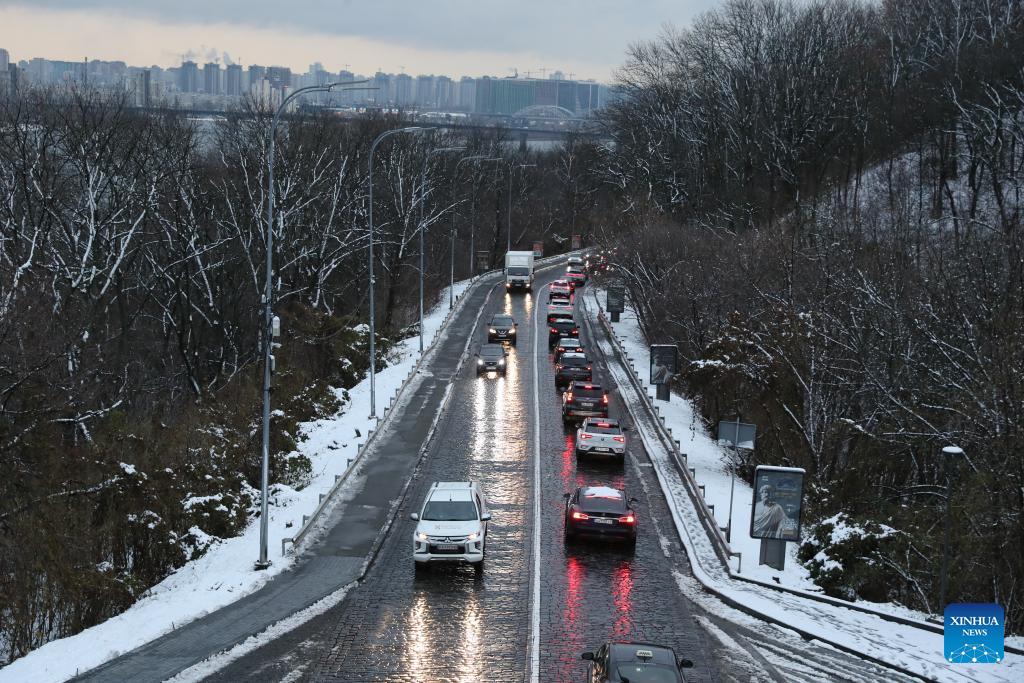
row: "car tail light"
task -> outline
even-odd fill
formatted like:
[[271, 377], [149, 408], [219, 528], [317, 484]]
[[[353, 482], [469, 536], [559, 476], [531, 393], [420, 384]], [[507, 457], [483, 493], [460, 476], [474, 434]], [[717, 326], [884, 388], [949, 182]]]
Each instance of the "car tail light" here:
[[607, 405], [609, 401], [608, 399], [608, 395], [606, 394], [604, 394], [602, 398], [602, 403], [606, 405]]
[[579, 333], [579, 329], [577, 328], [573, 328], [572, 331], [573, 334], [577, 334]]
[[618, 518], [618, 522], [625, 524], [634, 524], [636, 520], [635, 519], [634, 515], [628, 515]]
[[558, 351], [563, 352], [566, 350], [565, 347], [558, 347]]
[[615, 436], [614, 435], [613, 440], [620, 443], [624, 443], [626, 441], [625, 440], [624, 436]]
[[552, 327], [551, 329], [550, 327], [550, 332], [555, 333], [559, 332], [558, 331], [557, 328]]
[[590, 365], [588, 365], [586, 369], [588, 370], [592, 370], [592, 366]]
[[593, 389], [593, 386], [591, 385], [584, 385], [584, 388], [589, 390]]
[[583, 433], [580, 436], [581, 439], [590, 439], [594, 437], [591, 434]]
[[587, 514], [577, 511], [573, 511], [571, 517], [576, 520], [587, 520], [590, 518]]
[[567, 401], [571, 402], [573, 399], [573, 394], [572, 392], [568, 392], [566, 397], [567, 399]]
[[608, 428], [610, 427], [610, 423], [604, 422], [606, 423], [602, 423], [600, 422], [595, 424], [597, 427]]

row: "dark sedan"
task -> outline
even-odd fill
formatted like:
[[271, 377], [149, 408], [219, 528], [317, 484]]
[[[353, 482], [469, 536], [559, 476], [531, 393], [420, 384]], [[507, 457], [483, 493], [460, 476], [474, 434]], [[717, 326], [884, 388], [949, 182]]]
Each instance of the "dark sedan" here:
[[679, 683], [683, 681], [680, 670], [692, 667], [694, 663], [687, 659], [677, 659], [675, 653], [671, 648], [647, 643], [607, 643], [595, 652], [584, 652], [580, 657], [589, 663], [587, 683]]
[[517, 333], [517, 324], [512, 316], [505, 314], [498, 314], [493, 316], [489, 324], [488, 331], [488, 342], [508, 342], [514, 346], [516, 345]]
[[592, 363], [583, 353], [565, 353], [555, 366], [555, 387], [560, 388], [569, 386], [575, 381], [592, 381]]
[[635, 547], [637, 535], [637, 518], [630, 505], [636, 499], [628, 498], [623, 490], [604, 486], [578, 487], [572, 494], [566, 494], [564, 537], [566, 542], [570, 542], [578, 538], [585, 537], [624, 541], [630, 548]]
[[554, 317], [549, 320], [549, 347], [554, 347], [558, 340], [562, 338], [579, 338], [579, 328], [573, 318], [569, 317]]
[[477, 368], [476, 370], [478, 375], [490, 372], [506, 373], [507, 361], [507, 356], [505, 350], [501, 344], [485, 344], [480, 347], [480, 351], [477, 355]]

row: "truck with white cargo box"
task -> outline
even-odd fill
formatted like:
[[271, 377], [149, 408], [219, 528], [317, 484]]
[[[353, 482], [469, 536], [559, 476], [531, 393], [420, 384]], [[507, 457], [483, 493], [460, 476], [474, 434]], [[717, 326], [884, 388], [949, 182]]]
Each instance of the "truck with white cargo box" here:
[[510, 251], [506, 253], [505, 265], [506, 289], [509, 290], [518, 288], [527, 291], [532, 290], [534, 275], [534, 251]]

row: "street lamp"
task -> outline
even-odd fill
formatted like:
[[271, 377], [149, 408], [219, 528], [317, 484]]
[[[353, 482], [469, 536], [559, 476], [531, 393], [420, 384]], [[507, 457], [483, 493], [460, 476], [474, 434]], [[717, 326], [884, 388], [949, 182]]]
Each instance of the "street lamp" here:
[[430, 157], [435, 154], [466, 150], [465, 146], [456, 146], [430, 149], [426, 154], [421, 179], [420, 191], [421, 197], [420, 203], [419, 252], [419, 353], [423, 355], [424, 345], [424, 227], [423, 222], [425, 198], [425, 183]]
[[944, 611], [948, 582], [948, 574], [950, 539], [950, 509], [951, 487], [949, 472], [949, 462], [952, 457], [964, 455], [964, 451], [956, 446], [947, 446], [942, 449], [943, 457], [943, 470], [945, 477], [945, 511], [943, 557], [941, 577], [939, 608]]
[[[475, 182], [473, 186], [473, 191], [471, 199], [471, 222], [470, 241], [469, 256], [469, 274], [471, 278], [475, 276], [476, 270], [475, 243]], [[504, 160], [500, 157], [489, 157], [480, 160], [485, 163], [490, 162], [499, 162]]]
[[[453, 210], [450, 237], [450, 274], [449, 305], [450, 311], [453, 307], [454, 303], [454, 269], [455, 247], [455, 232], [457, 211]], [[452, 195], [453, 209], [455, 202], [455, 190], [458, 171], [462, 164], [468, 161], [478, 161], [486, 158], [486, 155], [473, 155], [461, 158], [456, 164], [452, 180]]]
[[512, 193], [513, 171], [518, 168], [536, 167], [536, 164], [524, 164], [512, 165], [511, 160], [510, 159], [509, 176], [508, 209], [507, 246], [506, 253], [511, 250], [511, 237], [512, 223], [511, 219], [512, 215]]
[[374, 293], [375, 289], [374, 274], [374, 236], [373, 213], [373, 165], [375, 150], [379, 143], [386, 138], [396, 134], [421, 132], [428, 129], [420, 126], [411, 126], [386, 131], [377, 136], [371, 145], [369, 156], [369, 193], [368, 197], [369, 205], [368, 217], [369, 227], [368, 269], [369, 275], [369, 317], [370, 405], [370, 413], [369, 418], [375, 419], [375, 306]]
[[280, 322], [273, 315], [273, 294], [272, 281], [274, 189], [273, 172], [274, 166], [276, 129], [281, 116], [291, 101], [301, 95], [312, 92], [328, 92], [337, 87], [355, 85], [369, 81], [362, 80], [303, 87], [292, 92], [284, 99], [274, 114], [268, 133], [268, 151], [267, 155], [268, 175], [266, 242], [266, 284], [263, 298], [264, 310], [264, 324], [261, 338], [264, 358], [263, 390], [261, 489], [260, 557], [255, 564], [255, 569], [266, 569], [271, 563], [268, 558], [268, 499], [270, 419], [270, 386], [274, 363], [273, 348], [273, 339], [280, 334]]

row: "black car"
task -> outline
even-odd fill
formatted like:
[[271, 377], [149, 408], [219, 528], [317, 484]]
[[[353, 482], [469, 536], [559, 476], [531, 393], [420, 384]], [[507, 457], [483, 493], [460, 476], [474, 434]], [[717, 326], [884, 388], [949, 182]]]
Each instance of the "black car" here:
[[554, 348], [554, 362], [558, 363], [561, 357], [565, 353], [584, 353], [584, 346], [578, 338], [568, 337], [559, 339]]
[[579, 328], [573, 318], [569, 317], [554, 317], [549, 320], [549, 347], [553, 347], [560, 338], [579, 338]]
[[592, 380], [592, 363], [583, 353], [565, 353], [555, 367], [555, 388], [566, 387], [575, 381], [588, 382]]
[[505, 350], [501, 344], [486, 344], [481, 346], [477, 356], [477, 362], [476, 369], [477, 375], [483, 374], [489, 372], [498, 372], [504, 375], [506, 373], [507, 359]]
[[498, 342], [508, 342], [515, 347], [516, 344], [517, 332], [517, 324], [512, 316], [505, 314], [498, 314], [493, 316], [489, 324], [487, 339], [489, 343]]
[[628, 498], [623, 490], [604, 486], [578, 487], [573, 493], [565, 494], [566, 503], [564, 517], [564, 536], [566, 543], [582, 537], [617, 540], [625, 542], [630, 548], [635, 546], [637, 534], [637, 518], [630, 505], [636, 499]]
[[563, 394], [562, 409], [562, 419], [564, 423], [578, 423], [587, 417], [600, 417], [607, 418], [609, 402], [608, 395], [600, 385], [594, 384], [588, 382], [574, 381]]
[[681, 669], [693, 667], [693, 662], [686, 659], [677, 659], [673, 650], [667, 647], [645, 643], [607, 643], [595, 652], [583, 652], [581, 658], [590, 662], [588, 672], [587, 683], [619, 683], [627, 681], [631, 683], [682, 683]]

